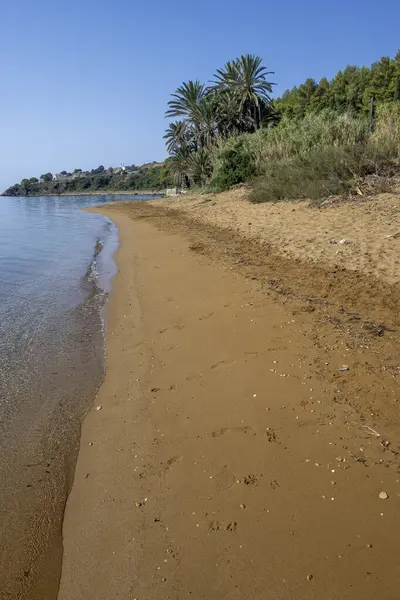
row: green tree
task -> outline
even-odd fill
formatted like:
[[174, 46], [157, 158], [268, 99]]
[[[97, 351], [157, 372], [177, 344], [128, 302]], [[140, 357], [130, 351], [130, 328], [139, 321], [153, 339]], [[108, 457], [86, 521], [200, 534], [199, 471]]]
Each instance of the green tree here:
[[395, 101], [400, 100], [400, 51], [399, 49], [395, 56], [394, 61], [394, 73], [393, 98]]
[[172, 95], [172, 99], [168, 103], [169, 108], [166, 113], [166, 117], [177, 117], [182, 116], [194, 123], [195, 123], [194, 113], [196, 109], [201, 102], [205, 95], [205, 86], [197, 80], [195, 81], [184, 82]]
[[169, 160], [169, 169], [173, 179], [175, 185], [190, 187], [188, 160], [190, 153], [186, 147], [181, 147], [174, 151], [172, 155]]
[[170, 123], [168, 127], [164, 136], [163, 136], [166, 141], [166, 144], [168, 152], [171, 153], [181, 147], [189, 145], [193, 136], [190, 130], [190, 126], [187, 121], [175, 121], [177, 122]]
[[388, 57], [382, 57], [379, 62], [373, 64], [371, 68], [371, 76], [369, 89], [372, 97], [377, 101], [389, 101], [393, 99], [395, 90], [396, 68], [395, 61], [393, 61]]
[[314, 79], [308, 78], [305, 82], [298, 87], [297, 91], [296, 100], [297, 105], [296, 107], [295, 116], [300, 117], [304, 117], [309, 106], [313, 96], [317, 88], [317, 85]]
[[43, 174], [40, 176], [40, 180], [45, 182], [49, 182], [53, 180], [53, 175], [49, 172], [50, 173]]
[[327, 109], [331, 107], [330, 85], [328, 79], [324, 76], [319, 82], [312, 96], [308, 105], [308, 112], [315, 112]]
[[272, 71], [268, 71], [266, 67], [262, 65], [262, 59], [258, 56], [247, 54], [240, 57], [233, 61], [228, 61], [222, 69], [218, 69], [214, 76], [213, 89], [220, 91], [228, 91], [237, 102], [242, 117], [247, 126], [249, 131], [254, 131], [261, 127], [261, 119], [262, 105], [266, 103], [271, 103], [271, 96], [273, 83], [267, 80], [267, 76], [274, 73]]
[[35, 184], [33, 183], [37, 183], [39, 182], [38, 178], [34, 177], [31, 177], [29, 180], [30, 183]]

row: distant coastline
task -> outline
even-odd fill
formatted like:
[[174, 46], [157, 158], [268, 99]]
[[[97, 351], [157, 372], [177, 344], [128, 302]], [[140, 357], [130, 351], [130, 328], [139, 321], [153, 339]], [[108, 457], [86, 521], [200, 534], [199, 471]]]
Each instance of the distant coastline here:
[[164, 164], [154, 162], [144, 164], [140, 166], [131, 165], [105, 169], [103, 165], [89, 171], [83, 171], [77, 168], [72, 172], [63, 171], [55, 174], [48, 172], [36, 177], [26, 178], [10, 187], [2, 193], [2, 196], [50, 196], [75, 195], [84, 196], [90, 194], [99, 194], [156, 195], [163, 194], [165, 190], [173, 185], [173, 180], [166, 170]]
[[14, 194], [13, 196], [9, 196], [5, 191], [0, 197], [52, 197], [57, 196], [61, 197], [74, 196], [78, 197], [87, 196], [94, 196], [98, 195], [107, 196], [112, 196], [114, 195], [131, 197], [132, 196], [142, 196], [165, 197], [165, 190], [106, 190], [101, 190], [76, 191], [68, 192], [47, 192], [41, 193], [41, 192], [25, 194]]
[[[166, 191], [160, 190], [149, 190], [145, 189], [143, 190], [97, 190], [70, 192], [65, 192], [58, 194], [54, 194], [61, 196], [76, 196], [99, 195], [115, 195], [138, 196], [164, 196]], [[49, 194], [41, 194], [44, 195], [51, 195]]]
[[[163, 197], [166, 192], [159, 190], [106, 190], [102, 190], [96, 190], [78, 191], [55, 193], [57, 192], [49, 193], [51, 192], [42, 193], [41, 192], [24, 195], [26, 197], [32, 197], [73, 196], [107, 195], [142, 196], [158, 196]], [[17, 197], [21, 197], [22, 195], [14, 196]], [[6, 196], [5, 192], [2, 196]]]

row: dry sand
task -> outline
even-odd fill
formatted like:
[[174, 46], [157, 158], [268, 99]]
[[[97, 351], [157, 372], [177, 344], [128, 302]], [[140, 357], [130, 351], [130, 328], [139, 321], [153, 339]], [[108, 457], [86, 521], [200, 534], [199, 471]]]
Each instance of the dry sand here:
[[[248, 191], [244, 185], [234, 190], [220, 194], [212, 194], [200, 196], [180, 196], [163, 200], [162, 205], [187, 212], [193, 218], [205, 223], [228, 227], [246, 237], [270, 244], [276, 252], [285, 257], [320, 263], [321, 261], [331, 268], [337, 266], [375, 276], [389, 283], [400, 282], [400, 195], [383, 194], [375, 198], [358, 199], [344, 203], [327, 200], [321, 207], [310, 208], [310, 201], [252, 204], [247, 201]], [[345, 239], [347, 243], [335, 243]]]
[[[108, 310], [107, 377], [84, 424], [74, 484], [68, 501], [64, 524], [64, 556], [59, 600], [164, 599], [335, 600], [374, 599], [398, 600], [400, 579], [400, 491], [399, 474], [400, 420], [396, 394], [399, 388], [398, 290], [390, 275], [386, 281], [298, 260], [303, 236], [276, 217], [275, 234], [278, 241], [291, 235], [294, 258], [289, 259], [216, 224], [208, 212], [208, 224], [196, 218], [204, 208], [199, 198], [189, 211], [173, 210], [166, 200], [157, 205], [125, 203], [96, 211], [113, 219], [120, 229], [121, 246], [117, 255], [118, 269]], [[326, 223], [327, 237], [348, 237], [355, 242], [355, 229], [330, 232]], [[312, 217], [299, 216], [303, 228], [312, 229]], [[379, 234], [390, 234], [397, 226], [378, 225]], [[394, 273], [397, 265], [388, 265], [378, 273]], [[257, 207], [248, 207], [254, 220]], [[327, 246], [327, 264], [332, 249]], [[295, 214], [304, 215], [298, 205]]]

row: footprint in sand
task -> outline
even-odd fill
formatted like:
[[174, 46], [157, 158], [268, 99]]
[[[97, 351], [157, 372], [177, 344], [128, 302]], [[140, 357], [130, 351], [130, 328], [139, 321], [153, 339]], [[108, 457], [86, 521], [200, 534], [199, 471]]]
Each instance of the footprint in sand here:
[[216, 488], [220, 490], [228, 489], [234, 485], [236, 478], [233, 472], [229, 470], [228, 466], [224, 466], [213, 478]]
[[245, 433], [245, 434], [253, 430], [250, 426], [237, 426], [239, 427], [234, 427], [230, 428], [226, 427], [221, 428], [212, 432], [212, 437], [219, 437], [223, 435], [228, 432], [236, 432]]

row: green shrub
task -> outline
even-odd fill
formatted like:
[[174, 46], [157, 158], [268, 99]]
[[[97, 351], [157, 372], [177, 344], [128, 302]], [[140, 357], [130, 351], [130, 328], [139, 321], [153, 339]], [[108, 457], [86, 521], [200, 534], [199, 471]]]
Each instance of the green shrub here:
[[360, 178], [371, 174], [383, 177], [392, 175], [396, 167], [396, 154], [369, 141], [368, 143], [349, 146], [332, 146], [324, 149], [320, 149], [295, 157], [269, 163], [264, 172], [255, 182], [249, 200], [254, 203], [295, 199], [316, 199], [343, 193], [358, 185]]
[[368, 137], [368, 124], [365, 119], [347, 114], [339, 114], [331, 110], [326, 110], [316, 114], [307, 114], [304, 119], [291, 119], [284, 117], [278, 125], [261, 133], [261, 141], [258, 145], [257, 162], [261, 165], [272, 161], [308, 153], [318, 148], [359, 144], [365, 142]]
[[374, 130], [372, 136], [372, 140], [380, 147], [386, 151], [389, 155], [400, 155], [400, 101], [380, 104], [376, 107], [376, 116]]
[[234, 185], [250, 179], [257, 173], [256, 162], [254, 154], [252, 151], [250, 142], [251, 134], [246, 134], [230, 138], [222, 143], [216, 150], [214, 156], [214, 172], [211, 183], [210, 188], [216, 191], [221, 191]]
[[238, 183], [246, 181], [264, 173], [271, 174], [271, 165], [275, 165], [278, 161], [289, 160], [295, 157], [307, 156], [320, 149], [357, 145], [365, 143], [368, 138], [368, 123], [365, 119], [347, 114], [339, 114], [331, 110], [326, 110], [316, 114], [309, 114], [303, 119], [290, 119], [285, 116], [277, 126], [259, 130], [251, 134], [244, 134], [224, 140], [219, 144], [214, 152], [214, 167], [210, 190], [215, 191], [222, 191]]

